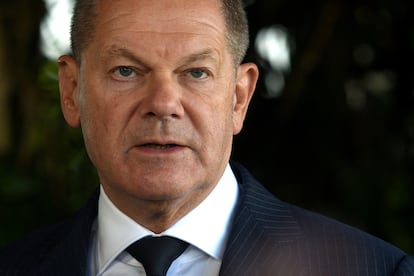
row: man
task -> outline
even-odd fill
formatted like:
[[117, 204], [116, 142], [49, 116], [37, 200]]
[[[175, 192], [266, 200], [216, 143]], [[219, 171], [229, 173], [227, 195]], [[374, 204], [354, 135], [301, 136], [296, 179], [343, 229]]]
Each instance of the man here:
[[[258, 76], [258, 68], [252, 63], [241, 64], [248, 44], [247, 22], [240, 2], [228, 0], [193, 1], [185, 0], [124, 0], [120, 1], [98, 0], [79, 0], [76, 5], [72, 28], [72, 42], [73, 56], [62, 56], [59, 60], [59, 76], [62, 110], [67, 123], [73, 127], [81, 127], [89, 156], [96, 167], [100, 178], [100, 192], [93, 195], [85, 208], [69, 220], [41, 231], [1, 251], [0, 275], [141, 275], [150, 274], [145, 258], [153, 248], [148, 246], [142, 258], [135, 253], [136, 241], [146, 241], [148, 236], [174, 237], [184, 242], [183, 250], [163, 273], [174, 275], [414, 275], [414, 259], [395, 247], [353, 228], [280, 201], [267, 192], [242, 166], [229, 162], [233, 135], [240, 132]], [[156, 252], [155, 261], [164, 253], [164, 249]]]

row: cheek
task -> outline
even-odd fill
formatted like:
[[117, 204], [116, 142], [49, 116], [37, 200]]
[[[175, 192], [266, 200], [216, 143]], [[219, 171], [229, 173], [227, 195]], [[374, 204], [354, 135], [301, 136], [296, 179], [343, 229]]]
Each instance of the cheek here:
[[119, 117], [115, 112], [120, 109], [116, 100], [108, 98], [108, 93], [101, 87], [90, 85], [81, 92], [81, 97], [79, 100], [81, 108], [80, 107], [81, 115], [81, 120], [82, 128], [89, 132], [91, 136], [102, 135], [105, 133], [98, 133], [108, 131], [109, 133], [111, 126], [115, 125], [111, 120]]
[[80, 99], [80, 111], [81, 127], [84, 139], [85, 144], [90, 157], [92, 161], [101, 155], [100, 152], [101, 152], [100, 148], [104, 148], [108, 146], [105, 141], [108, 137], [108, 126], [109, 124], [107, 116], [108, 112], [105, 112], [105, 107], [100, 100], [91, 93], [93, 90], [88, 89], [86, 93], [82, 92], [83, 93]]
[[231, 144], [233, 133], [233, 118], [232, 105], [227, 102], [211, 106], [215, 107], [210, 110], [206, 117], [208, 118], [208, 124], [206, 128], [209, 132], [209, 137], [210, 135], [213, 145], [211, 146], [215, 148], [219, 153], [228, 150], [228, 148]]

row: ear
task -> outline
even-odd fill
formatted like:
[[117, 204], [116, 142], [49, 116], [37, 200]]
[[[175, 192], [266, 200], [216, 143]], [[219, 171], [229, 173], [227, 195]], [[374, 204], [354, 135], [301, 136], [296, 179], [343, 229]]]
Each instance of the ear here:
[[63, 114], [66, 121], [70, 126], [75, 127], [80, 127], [80, 117], [78, 97], [78, 67], [77, 63], [74, 58], [68, 55], [60, 57], [58, 61], [58, 69], [60, 96], [60, 101]]
[[233, 134], [236, 135], [241, 131], [248, 107], [251, 99], [255, 90], [257, 81], [258, 79], [259, 71], [257, 67], [254, 63], [246, 63], [240, 65], [238, 69], [236, 83], [236, 88], [234, 101], [233, 108]]

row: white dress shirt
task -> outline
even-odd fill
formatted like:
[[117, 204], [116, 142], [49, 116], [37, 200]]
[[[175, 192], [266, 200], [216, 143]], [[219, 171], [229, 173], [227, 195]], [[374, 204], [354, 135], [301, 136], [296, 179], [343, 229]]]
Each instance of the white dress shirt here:
[[[238, 188], [236, 179], [229, 165], [227, 165], [226, 170], [216, 186], [206, 199], [175, 224], [158, 236], [167, 235], [176, 237], [189, 243], [190, 245], [181, 256], [174, 261], [167, 272], [167, 276], [180, 275], [199, 275], [214, 276], [218, 275], [228, 236], [232, 218], [238, 195]], [[88, 274], [93, 275], [106, 276], [115, 275], [119, 276], [126, 275], [146, 275], [143, 266], [124, 250], [132, 243], [148, 235], [157, 235], [137, 223], [120, 211], [109, 199], [101, 186], [98, 209], [98, 217], [93, 230], [90, 248], [89, 265]]]

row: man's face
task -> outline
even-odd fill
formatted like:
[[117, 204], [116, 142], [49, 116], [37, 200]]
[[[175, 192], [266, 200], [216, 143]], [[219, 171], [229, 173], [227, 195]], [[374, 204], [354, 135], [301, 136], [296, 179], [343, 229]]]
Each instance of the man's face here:
[[221, 14], [219, 1], [158, 0], [154, 1], [123, 0], [119, 1], [98, 1], [95, 34], [82, 54], [80, 68], [69, 57], [60, 69], [62, 104], [65, 117], [72, 126], [81, 125], [88, 154], [96, 167], [103, 187], [113, 201], [120, 201], [124, 196], [143, 200], [160, 201], [197, 197], [210, 192], [222, 174], [230, 156], [233, 135], [240, 131], [245, 114], [257, 77], [257, 69], [252, 65], [236, 68], [225, 39], [225, 24]]

